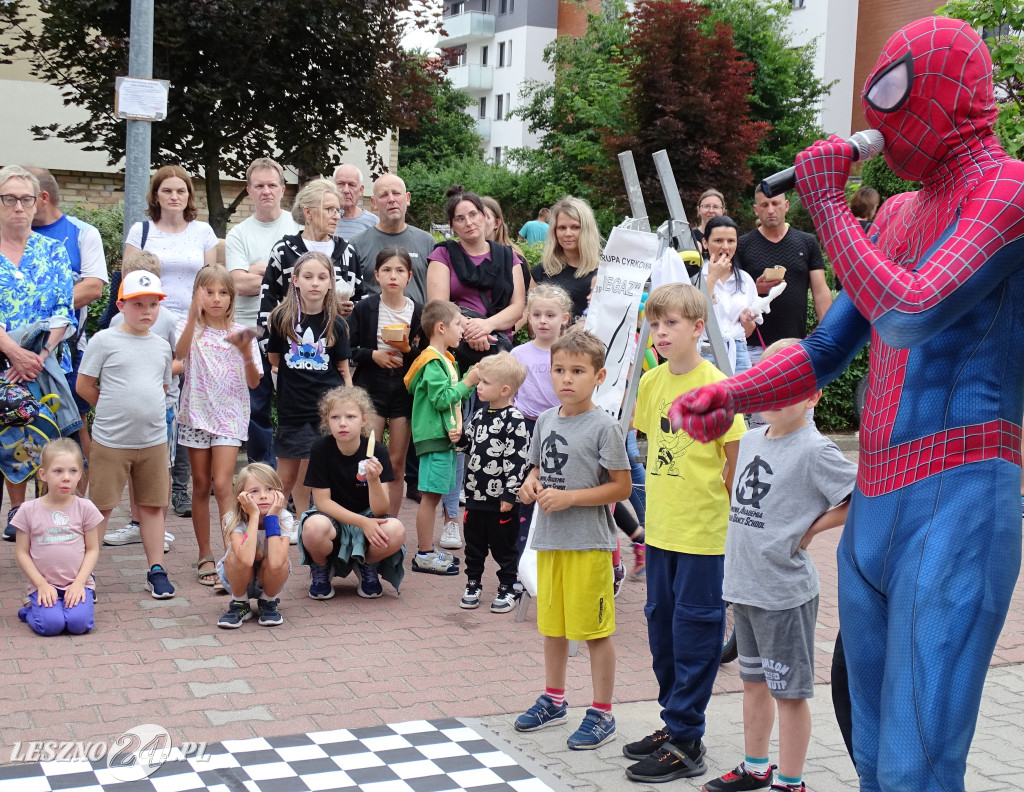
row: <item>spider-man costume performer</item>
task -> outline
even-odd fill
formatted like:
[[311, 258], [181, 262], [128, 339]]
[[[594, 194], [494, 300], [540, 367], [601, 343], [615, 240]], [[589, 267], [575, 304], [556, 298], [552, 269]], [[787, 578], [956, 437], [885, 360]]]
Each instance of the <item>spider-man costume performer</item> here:
[[922, 182], [921, 191], [896, 196], [882, 206], [877, 245], [869, 242], [843, 199], [851, 161], [849, 145], [835, 137], [812, 146], [797, 158], [797, 189], [812, 216], [844, 289], [818, 328], [807, 339], [741, 375], [682, 396], [672, 407], [673, 425], [704, 441], [721, 434], [735, 411], [752, 412], [791, 404], [836, 378], [871, 337], [869, 388], [861, 426], [858, 484], [838, 551], [840, 619], [846, 646], [852, 700], [854, 752], [862, 790], [961, 790], [986, 672], [1006, 614], [1020, 566], [1021, 528], [1018, 503], [1024, 394], [1024, 165], [1004, 153], [992, 132], [995, 115], [991, 61], [986, 46], [966, 23], [929, 17], [906, 26], [890, 38], [864, 88], [863, 103], [867, 121], [884, 135], [886, 161], [899, 176]]

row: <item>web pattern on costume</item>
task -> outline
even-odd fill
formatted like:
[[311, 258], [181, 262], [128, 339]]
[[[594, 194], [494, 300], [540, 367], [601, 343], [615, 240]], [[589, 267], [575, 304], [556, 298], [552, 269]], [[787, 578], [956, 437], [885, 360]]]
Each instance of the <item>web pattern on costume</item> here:
[[840, 610], [849, 666], [854, 719], [853, 737], [861, 790], [962, 790], [965, 765], [984, 679], [1020, 566], [1020, 531], [1016, 524], [1016, 487], [1021, 459], [1021, 418], [1024, 408], [1024, 236], [1024, 164], [1007, 157], [993, 135], [994, 108], [989, 51], [968, 25], [931, 17], [908, 25], [889, 40], [864, 91], [906, 62], [913, 71], [904, 99], [890, 108], [864, 107], [868, 122], [883, 134], [887, 161], [900, 177], [922, 181], [922, 189], [887, 201], [880, 215], [878, 245], [870, 243], [846, 206], [843, 190], [851, 170], [848, 145], [837, 138], [816, 144], [797, 158], [797, 186], [845, 288], [817, 330], [798, 345], [725, 384], [716, 404], [761, 410], [789, 402], [802, 387], [822, 386], [838, 375], [871, 333], [869, 392], [861, 422], [859, 481], [839, 551]]

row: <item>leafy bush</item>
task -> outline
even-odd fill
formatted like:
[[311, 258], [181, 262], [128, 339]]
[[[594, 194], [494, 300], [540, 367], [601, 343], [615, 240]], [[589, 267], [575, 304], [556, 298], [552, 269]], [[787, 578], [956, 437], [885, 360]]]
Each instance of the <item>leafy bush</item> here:
[[[867, 376], [870, 344], [868, 344], [856, 355], [847, 368], [840, 376], [824, 388], [822, 397], [814, 411], [816, 427], [822, 432], [846, 432], [855, 430], [859, 425], [859, 419], [856, 411], [855, 400], [856, 389], [862, 378]], [[807, 330], [809, 334], [818, 324], [812, 297], [808, 295]], [[834, 274], [829, 261], [823, 250], [826, 264], [826, 276], [830, 284], [834, 282]]]
[[469, 191], [493, 197], [501, 205], [507, 226], [513, 235], [525, 222], [536, 216], [536, 196], [539, 192], [535, 177], [528, 172], [514, 172], [503, 166], [490, 163], [474, 157], [465, 157], [437, 167], [418, 162], [402, 170], [402, 176], [413, 197], [407, 216], [408, 223], [427, 230], [431, 223], [447, 223], [445, 193], [452, 184], [461, 184]]
[[[99, 231], [103, 245], [108, 275], [120, 269], [123, 250], [123, 227], [124, 217], [123, 204], [116, 204], [101, 208], [95, 208], [78, 203], [68, 208], [67, 213], [95, 226]], [[103, 295], [89, 306], [85, 329], [88, 336], [98, 332], [98, 320], [106, 307], [109, 296], [109, 286], [104, 286]]]
[[874, 188], [878, 191], [883, 202], [894, 195], [905, 192], [917, 190], [921, 187], [918, 183], [904, 180], [899, 177], [891, 170], [882, 156], [877, 156], [865, 163], [861, 172], [862, 185]]

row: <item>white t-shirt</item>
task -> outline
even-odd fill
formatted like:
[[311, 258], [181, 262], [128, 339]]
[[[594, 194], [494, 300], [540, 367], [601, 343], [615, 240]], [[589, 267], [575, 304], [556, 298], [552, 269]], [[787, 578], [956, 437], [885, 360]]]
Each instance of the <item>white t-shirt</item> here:
[[[170, 310], [181, 315], [187, 315], [190, 307], [196, 274], [205, 265], [205, 253], [216, 247], [218, 240], [211, 226], [202, 221], [191, 221], [183, 232], [175, 234], [166, 233], [157, 228], [155, 222], [150, 222], [145, 248], [160, 258], [162, 268], [161, 283], [168, 298], [161, 304]], [[142, 223], [135, 223], [128, 233], [126, 244], [142, 250]]]
[[[241, 270], [248, 271], [253, 264], [266, 263], [275, 244], [285, 236], [299, 233], [302, 229], [294, 220], [290, 212], [282, 211], [277, 219], [268, 223], [258, 221], [253, 215], [228, 231], [225, 244], [225, 265], [228, 271]], [[256, 295], [249, 296], [237, 295], [235, 303], [235, 320], [241, 324], [256, 328], [260, 297], [258, 291]]]
[[303, 238], [303, 243], [309, 252], [318, 252], [323, 254], [330, 258], [335, 248], [335, 239], [333, 238], [323, 241], [315, 241]]
[[382, 329], [388, 325], [397, 324], [404, 324], [410, 327], [415, 304], [411, 298], [406, 297], [405, 307], [397, 311], [389, 307], [381, 300], [379, 307], [377, 330], [377, 350], [388, 352], [396, 352], [395, 347], [391, 346], [382, 340]]

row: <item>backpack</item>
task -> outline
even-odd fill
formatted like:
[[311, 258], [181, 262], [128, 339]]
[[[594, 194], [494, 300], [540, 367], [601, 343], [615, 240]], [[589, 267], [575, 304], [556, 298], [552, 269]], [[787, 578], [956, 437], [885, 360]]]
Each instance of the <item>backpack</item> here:
[[12, 383], [0, 374], [0, 427], [17, 426], [22, 426], [32, 423], [37, 417], [39, 413], [39, 405], [28, 388], [21, 384]]
[[[21, 483], [34, 476], [40, 466], [42, 449], [50, 440], [60, 437], [60, 430], [56, 421], [56, 413], [59, 407], [59, 397], [55, 394], [42, 395], [38, 384], [34, 382], [17, 385], [13, 385], [0, 378], [0, 394], [5, 395], [2, 404], [3, 416], [0, 420], [0, 471], [11, 483]], [[35, 415], [26, 421], [12, 422], [5, 421], [8, 407], [27, 409], [28, 413], [35, 411]], [[28, 396], [15, 396], [16, 390], [25, 392]], [[9, 394], [12, 401], [6, 400]]]

